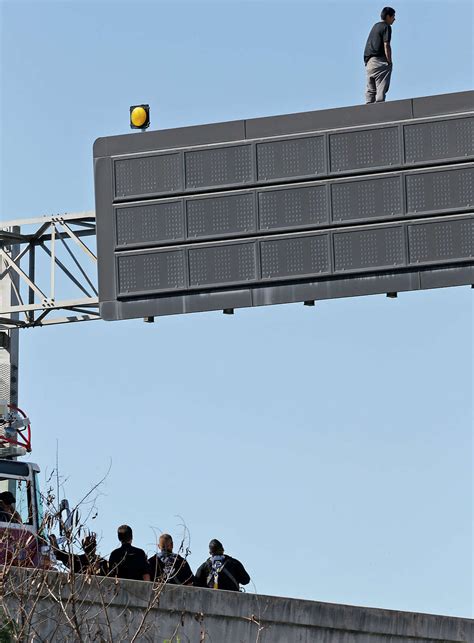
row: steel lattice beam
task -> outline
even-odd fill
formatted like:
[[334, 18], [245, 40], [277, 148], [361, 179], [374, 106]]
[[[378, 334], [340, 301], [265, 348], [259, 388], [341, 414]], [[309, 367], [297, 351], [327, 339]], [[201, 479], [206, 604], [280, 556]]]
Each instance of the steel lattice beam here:
[[89, 237], [95, 246], [95, 212], [89, 211], [7, 221], [0, 224], [0, 281], [10, 283], [12, 297], [4, 297], [0, 303], [0, 329], [22, 328], [99, 319], [97, 276], [96, 266], [97, 260], [94, 250], [86, 242]]

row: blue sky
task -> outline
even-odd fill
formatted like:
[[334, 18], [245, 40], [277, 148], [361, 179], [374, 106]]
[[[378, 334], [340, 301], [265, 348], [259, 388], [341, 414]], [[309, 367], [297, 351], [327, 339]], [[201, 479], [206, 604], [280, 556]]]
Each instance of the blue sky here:
[[[98, 499], [99, 515], [91, 525], [100, 533], [103, 554], [116, 547], [115, 528], [124, 521], [134, 527], [136, 544], [153, 551], [154, 529], [170, 531], [178, 541], [183, 520], [191, 534], [191, 567], [196, 568], [206, 557], [208, 539], [216, 537], [247, 566], [255, 584], [248, 591], [389, 608], [459, 615], [472, 615], [472, 291], [467, 287], [400, 295], [395, 301], [380, 296], [321, 302], [314, 308], [292, 305], [237, 311], [233, 317], [212, 313], [159, 319], [153, 326], [136, 321], [111, 323], [97, 322], [24, 331], [21, 336], [21, 402], [34, 422], [34, 458], [46, 473], [54, 468], [57, 440], [67, 494], [73, 503], [113, 465]], [[381, 10], [380, 2], [246, 2], [4, 2], [1, 7], [1, 137], [0, 212], [3, 219], [93, 209], [92, 144], [96, 137], [127, 132], [129, 104], [144, 102], [151, 104], [153, 129], [363, 103], [364, 77], [362, 51], [367, 33]], [[389, 99], [467, 90], [472, 86], [472, 3], [411, 1], [396, 2], [397, 20], [393, 29], [394, 70]]]

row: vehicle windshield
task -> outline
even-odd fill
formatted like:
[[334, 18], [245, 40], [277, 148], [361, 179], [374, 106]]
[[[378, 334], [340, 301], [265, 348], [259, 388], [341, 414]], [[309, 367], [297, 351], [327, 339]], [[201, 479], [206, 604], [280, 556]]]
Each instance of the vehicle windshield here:
[[33, 525], [32, 514], [31, 489], [30, 481], [18, 478], [8, 478], [0, 476], [0, 522], [5, 523]]

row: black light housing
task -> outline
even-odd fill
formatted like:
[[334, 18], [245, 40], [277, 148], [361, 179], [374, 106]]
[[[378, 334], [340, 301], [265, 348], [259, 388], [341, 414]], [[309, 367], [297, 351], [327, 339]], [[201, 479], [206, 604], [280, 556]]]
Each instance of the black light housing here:
[[150, 125], [150, 108], [148, 104], [142, 104], [130, 106], [130, 125], [131, 129], [138, 129], [142, 130], [147, 129]]

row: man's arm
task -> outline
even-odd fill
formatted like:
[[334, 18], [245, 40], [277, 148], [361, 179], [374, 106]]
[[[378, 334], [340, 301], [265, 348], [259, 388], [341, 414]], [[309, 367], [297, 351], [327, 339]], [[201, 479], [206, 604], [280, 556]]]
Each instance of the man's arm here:
[[237, 578], [238, 582], [242, 585], [247, 585], [250, 581], [250, 577], [243, 565], [240, 561], [236, 560], [236, 564]]
[[119, 561], [117, 560], [116, 559], [116, 555], [114, 550], [110, 555], [108, 563], [108, 575], [117, 577], [118, 575], [118, 565]]
[[391, 41], [391, 29], [390, 25], [386, 25], [386, 27], [383, 33], [383, 39], [385, 55], [389, 64], [391, 65], [392, 63], [392, 53], [390, 41]]
[[99, 564], [99, 575], [104, 576], [108, 576], [109, 569], [107, 560], [102, 558], [100, 558], [98, 562]]
[[148, 559], [148, 565], [150, 572], [150, 577], [153, 582], [157, 581], [161, 575], [161, 568], [158, 556], [154, 555]]
[[208, 567], [207, 563], [205, 561], [198, 569], [194, 577], [193, 582], [194, 586], [199, 587], [207, 587]]
[[192, 585], [194, 577], [191, 569], [187, 561], [181, 557], [178, 558], [179, 563], [179, 567], [177, 575], [177, 579], [181, 584], [186, 585]]
[[70, 555], [63, 551], [62, 550], [53, 548], [53, 552], [57, 560], [70, 569], [71, 565], [71, 559]]
[[75, 568], [73, 554], [64, 551], [59, 548], [56, 536], [52, 533], [49, 538], [52, 549], [55, 556], [57, 560], [65, 566], [69, 568]]
[[145, 581], [151, 581], [150, 567], [147, 556], [146, 555], [144, 551], [142, 549], [142, 580]]

